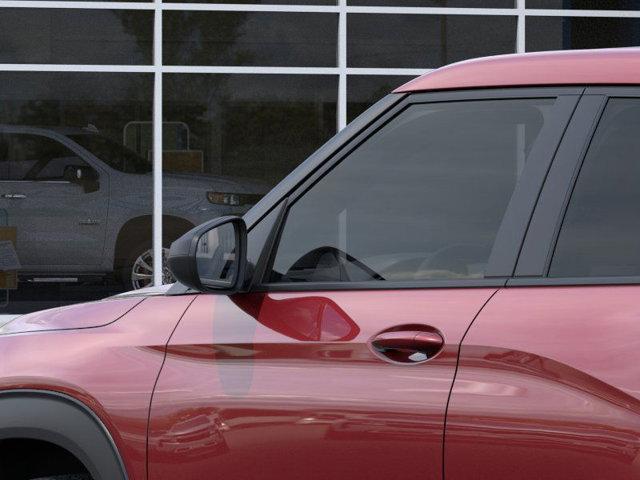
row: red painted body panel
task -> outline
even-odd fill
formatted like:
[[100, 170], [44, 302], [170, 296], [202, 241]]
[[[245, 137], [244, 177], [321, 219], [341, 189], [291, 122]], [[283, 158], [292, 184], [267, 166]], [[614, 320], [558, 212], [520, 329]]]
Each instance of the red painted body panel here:
[[[200, 295], [188, 310], [169, 342], [167, 357], [152, 402], [149, 445], [150, 479], [210, 478], [211, 472], [226, 480], [255, 478], [268, 479], [380, 479], [407, 478], [408, 472], [423, 479], [441, 479], [443, 420], [453, 376], [458, 345], [471, 320], [496, 289], [451, 289], [301, 293], [245, 294], [232, 297]], [[446, 348], [426, 363], [402, 366], [384, 361], [370, 350], [367, 342], [379, 332], [404, 323], [415, 329], [417, 324], [434, 326], [445, 338]]]
[[40, 311], [18, 317], [2, 327], [0, 331], [4, 334], [54, 330], [61, 330], [98, 327], [106, 325], [115, 321], [132, 309], [142, 301], [141, 297], [118, 299], [113, 300], [72, 305], [58, 308]]
[[[22, 333], [0, 337], [0, 390], [26, 388], [61, 392], [75, 397], [94, 411], [109, 430], [124, 461], [130, 480], [146, 480], [146, 436], [148, 409], [154, 384], [162, 364], [165, 346], [180, 317], [192, 300], [193, 296], [152, 297], [145, 300], [118, 321], [104, 327], [75, 330]], [[123, 304], [121, 300], [100, 302], [105, 314], [110, 310], [112, 320]], [[40, 316], [40, 326], [46, 327], [46, 316], [43, 312]], [[50, 310], [49, 314], [55, 326], [57, 310]], [[79, 306], [75, 311], [79, 316], [83, 310]], [[139, 302], [139, 298], [126, 301]]]
[[640, 84], [640, 48], [625, 48], [623, 49], [578, 50], [505, 55], [468, 60], [443, 67], [412, 80], [396, 89], [395, 93], [435, 90], [474, 88], [511, 87], [543, 85], [621, 85]]
[[445, 445], [445, 470], [447, 480], [477, 478], [533, 480], [542, 478], [587, 479], [623, 479], [640, 478], [640, 333], [640, 286], [586, 286], [582, 287], [537, 287], [504, 289], [495, 295], [473, 324], [461, 347], [460, 362], [450, 402]]

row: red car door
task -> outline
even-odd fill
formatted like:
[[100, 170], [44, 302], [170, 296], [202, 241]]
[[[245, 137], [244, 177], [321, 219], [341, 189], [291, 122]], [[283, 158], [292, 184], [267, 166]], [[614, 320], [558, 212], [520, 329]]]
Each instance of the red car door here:
[[[154, 396], [150, 434], [150, 479], [209, 478], [212, 472], [227, 479], [270, 478], [403, 478], [407, 471], [421, 472], [424, 478], [439, 478], [442, 458], [441, 448], [445, 407], [453, 376], [458, 343], [470, 320], [495, 289], [481, 288], [456, 290], [353, 292], [259, 293], [233, 297], [200, 295], [182, 320], [169, 345], [167, 359]], [[386, 362], [370, 350], [367, 341], [381, 331], [399, 326], [398, 318], [408, 323], [407, 331], [429, 323], [425, 311], [436, 321], [447, 346], [433, 360], [417, 365]]]
[[363, 131], [341, 154], [328, 160], [301, 185], [293, 185], [286, 198], [250, 230], [249, 247], [258, 252], [251, 292], [232, 296], [200, 295], [186, 312], [172, 336], [151, 404], [149, 435], [149, 475], [150, 479], [209, 478], [214, 475], [226, 480], [254, 478], [403, 479], [412, 476], [428, 479], [441, 479], [445, 411], [455, 371], [459, 343], [473, 319], [511, 274], [526, 225], [551, 157], [580, 93], [574, 89], [513, 90], [414, 95], [406, 98]]
[[448, 410], [445, 443], [445, 470], [447, 480], [476, 478], [509, 479], [640, 479], [640, 285], [640, 216], [637, 209], [640, 204], [640, 91], [634, 88], [588, 89], [560, 148], [537, 207], [517, 267], [516, 276], [505, 289], [496, 294], [474, 322], [461, 346], [459, 366]]

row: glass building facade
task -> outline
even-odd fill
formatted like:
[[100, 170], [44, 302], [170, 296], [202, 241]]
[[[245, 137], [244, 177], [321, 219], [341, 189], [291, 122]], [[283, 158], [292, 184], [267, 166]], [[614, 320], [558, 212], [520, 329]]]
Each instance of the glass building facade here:
[[172, 241], [193, 226], [215, 216], [243, 212], [320, 145], [384, 94], [415, 76], [448, 63], [479, 56], [530, 51], [633, 46], [640, 44], [640, 0], [232, 0], [215, 3], [204, 1], [42, 1], [0, 0], [0, 307], [0, 313], [13, 314], [98, 298], [172, 279], [162, 268], [162, 256]]

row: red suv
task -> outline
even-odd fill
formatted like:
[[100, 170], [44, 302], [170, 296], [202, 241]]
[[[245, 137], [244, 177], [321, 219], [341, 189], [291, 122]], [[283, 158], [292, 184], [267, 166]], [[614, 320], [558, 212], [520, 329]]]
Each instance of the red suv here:
[[502, 56], [459, 63], [424, 75], [389, 94], [321, 148], [241, 218], [225, 216], [195, 228], [172, 245], [170, 265], [179, 282], [165, 291], [152, 291], [22, 316], [0, 328], [0, 478], [12, 480], [43, 478], [91, 478], [95, 480], [258, 479], [581, 479], [640, 479], [640, 48]]

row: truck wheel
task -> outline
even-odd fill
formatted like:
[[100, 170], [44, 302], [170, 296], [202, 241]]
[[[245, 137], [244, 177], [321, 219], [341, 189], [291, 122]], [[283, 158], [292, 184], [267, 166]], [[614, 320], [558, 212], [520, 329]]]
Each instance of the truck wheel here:
[[[122, 281], [125, 287], [135, 290], [147, 287], [153, 286], [153, 251], [151, 245], [145, 243], [132, 250], [130, 255], [122, 271]], [[167, 265], [167, 257], [169, 252], [169, 248], [163, 248], [163, 275], [162, 273], [163, 284], [176, 282]]]

